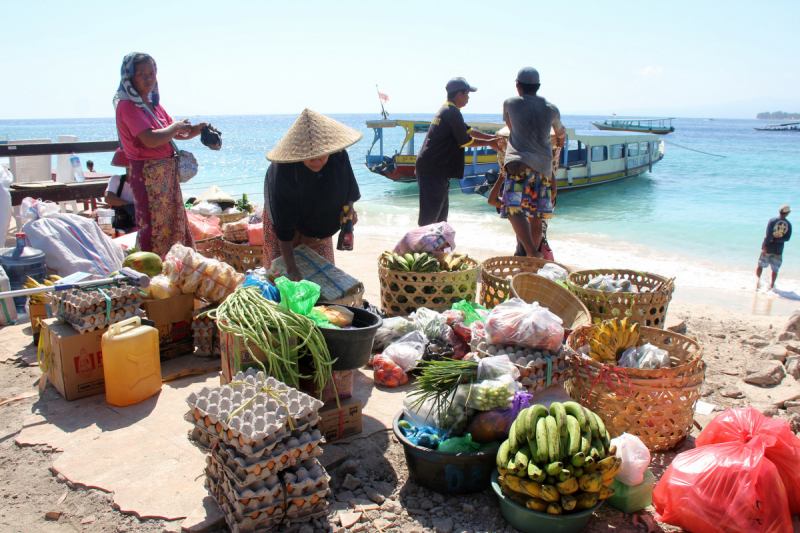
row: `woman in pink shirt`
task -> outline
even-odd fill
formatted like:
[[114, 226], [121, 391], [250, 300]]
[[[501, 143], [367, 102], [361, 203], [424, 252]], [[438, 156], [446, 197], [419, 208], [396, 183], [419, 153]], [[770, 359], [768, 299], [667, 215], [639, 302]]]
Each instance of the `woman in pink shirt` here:
[[186, 215], [177, 172], [177, 163], [171, 141], [175, 139], [186, 140], [200, 135], [204, 122], [193, 126], [187, 120], [174, 121], [161, 105], [156, 74], [157, 70], [155, 60], [147, 54], [131, 53], [124, 58], [121, 70], [121, 82], [114, 100], [117, 126], [121, 147], [131, 163], [130, 187], [133, 193], [139, 246], [141, 250], [155, 253], [163, 257], [176, 242], [194, 248], [194, 242]]

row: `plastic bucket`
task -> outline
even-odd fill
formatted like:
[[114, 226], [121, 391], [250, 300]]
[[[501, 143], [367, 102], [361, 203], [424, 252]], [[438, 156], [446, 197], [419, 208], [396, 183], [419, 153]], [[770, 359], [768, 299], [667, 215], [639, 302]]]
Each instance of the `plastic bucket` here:
[[[362, 308], [342, 305], [354, 313], [353, 325], [358, 329], [347, 330], [343, 329], [319, 328], [326, 342], [332, 360], [336, 360], [332, 367], [333, 371], [342, 371], [358, 369], [366, 365], [372, 352], [372, 347], [375, 334], [383, 321], [381, 317]], [[339, 305], [320, 303], [316, 305]]]
[[585, 528], [593, 513], [603, 504], [602, 500], [590, 509], [574, 513], [555, 515], [534, 511], [521, 506], [504, 495], [498, 483], [499, 473], [494, 469], [491, 478], [492, 488], [498, 497], [501, 511], [506, 520], [517, 529], [525, 533], [539, 533], [545, 531], [549, 533], [576, 533]]
[[443, 494], [457, 494], [483, 491], [490, 485], [492, 472], [496, 469], [496, 461], [497, 449], [470, 453], [456, 453], [440, 452], [412, 444], [402, 433], [399, 428], [398, 423], [403, 417], [403, 410], [395, 416], [393, 423], [393, 430], [396, 437], [403, 446], [406, 461], [411, 479], [427, 488]]

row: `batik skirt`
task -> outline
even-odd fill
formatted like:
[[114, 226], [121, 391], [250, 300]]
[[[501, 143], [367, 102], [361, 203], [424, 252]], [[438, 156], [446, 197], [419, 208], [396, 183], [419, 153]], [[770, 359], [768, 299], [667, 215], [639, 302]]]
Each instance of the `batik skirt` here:
[[[280, 248], [280, 241], [275, 233], [274, 227], [266, 211], [263, 218], [263, 264], [265, 268], [270, 269], [272, 261], [282, 256]], [[334, 247], [331, 237], [322, 240], [319, 244], [309, 247], [332, 264], [335, 264], [334, 257]]]

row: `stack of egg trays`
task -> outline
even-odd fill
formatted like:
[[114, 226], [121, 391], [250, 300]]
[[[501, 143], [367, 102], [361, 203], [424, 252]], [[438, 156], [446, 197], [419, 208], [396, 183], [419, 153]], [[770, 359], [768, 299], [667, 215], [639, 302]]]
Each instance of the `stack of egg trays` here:
[[[194, 316], [192, 324], [192, 330], [195, 349], [195, 355], [202, 356], [211, 356], [220, 355], [219, 336], [215, 321], [207, 316], [202, 317]], [[204, 309], [201, 312], [208, 310]]]
[[[111, 285], [99, 288], [81, 289], [74, 289], [61, 293], [59, 297], [54, 299], [57, 316], [65, 320], [81, 333], [104, 328], [109, 325], [137, 315], [142, 302], [138, 287], [124, 282], [117, 285]], [[107, 302], [105, 294], [109, 297], [110, 306], [107, 319]]]
[[[524, 366], [517, 363], [513, 355], [508, 355], [510, 359], [520, 372], [519, 382], [529, 393], [533, 394], [548, 387], [547, 383], [548, 361], [543, 357], [539, 358], [534, 362], [529, 362]], [[551, 358], [551, 367], [550, 386], [561, 384], [565, 382], [569, 376], [569, 368], [568, 349], [562, 345], [559, 349], [558, 354]], [[475, 347], [481, 358], [493, 356], [487, 352], [490, 345], [486, 340], [482, 340]], [[504, 350], [511, 348], [503, 345], [493, 345]], [[520, 349], [524, 348], [514, 347]]]
[[[325, 507], [325, 499], [329, 494], [329, 486], [330, 478], [316, 459], [308, 459], [279, 473], [243, 488], [238, 486], [225, 476], [209, 474], [206, 479], [206, 485], [229, 516], [228, 522], [243, 525], [248, 519], [262, 527], [266, 527], [283, 519], [285, 510], [286, 520], [307, 518], [309, 513]], [[210, 471], [215, 467], [209, 466]]]

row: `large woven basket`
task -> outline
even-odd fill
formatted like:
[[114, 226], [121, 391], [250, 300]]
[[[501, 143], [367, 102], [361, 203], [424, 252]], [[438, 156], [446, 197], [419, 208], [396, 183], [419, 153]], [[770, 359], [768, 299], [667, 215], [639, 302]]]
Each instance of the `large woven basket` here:
[[242, 212], [237, 213], [227, 214], [213, 215], [219, 218], [220, 228], [222, 224], [234, 222], [242, 219], [250, 215], [250, 213]]
[[470, 265], [468, 269], [451, 272], [406, 272], [389, 269], [385, 257], [381, 256], [378, 261], [382, 309], [390, 316], [405, 316], [423, 307], [437, 311], [441, 311], [451, 308], [453, 304], [461, 300], [474, 301], [476, 296], [478, 280], [481, 266], [480, 262], [470, 258], [465, 258], [464, 263]]
[[511, 294], [522, 299], [527, 303], [538, 302], [541, 306], [546, 308], [563, 320], [564, 329], [570, 331], [582, 326], [591, 324], [591, 317], [587, 308], [576, 296], [556, 282], [532, 273], [521, 273], [514, 276], [511, 281]]
[[[673, 281], [661, 276], [650, 273], [628, 270], [601, 269], [577, 271], [570, 274], [567, 283], [568, 289], [583, 302], [591, 314], [593, 320], [601, 319], [622, 318], [630, 311], [630, 320], [643, 326], [663, 328], [668, 308], [674, 289]], [[595, 276], [613, 274], [616, 279], [628, 279], [640, 289], [638, 293], [618, 293], [588, 289], [583, 287]]]
[[223, 260], [222, 249], [222, 237], [218, 235], [213, 237], [196, 241], [195, 242], [195, 247], [197, 252], [205, 258]]
[[[704, 380], [706, 366], [702, 359], [703, 349], [697, 342], [685, 336], [666, 330], [642, 326], [640, 343], [648, 342], [670, 354], [671, 367], [651, 370], [610, 367], [585, 357], [575, 357], [573, 361], [573, 374], [566, 384], [566, 389], [572, 398], [596, 413], [602, 418], [612, 438], [625, 432], [638, 436], [651, 451], [668, 450], [682, 443], [692, 430], [696, 402], [701, 398], [700, 389]], [[593, 326], [585, 326], [573, 331], [567, 342], [568, 346], [576, 351], [588, 342]]]
[[332, 300], [326, 303], [348, 306], [360, 307], [363, 301], [363, 297], [365, 290], [363, 283], [359, 283], [357, 292], [353, 294], [346, 295], [338, 299]]
[[237, 272], [244, 273], [248, 270], [262, 266], [263, 260], [263, 246], [252, 246], [245, 244], [239, 244], [230, 242], [222, 239], [222, 244], [220, 252], [222, 256], [222, 260], [234, 268]]
[[[510, 280], [514, 275], [524, 272], [537, 273], [546, 263], [555, 263], [546, 259], [512, 256], [502, 256], [488, 259], [482, 263], [481, 280], [480, 303], [489, 310], [508, 299], [510, 292]], [[569, 273], [570, 269], [555, 262]]]

